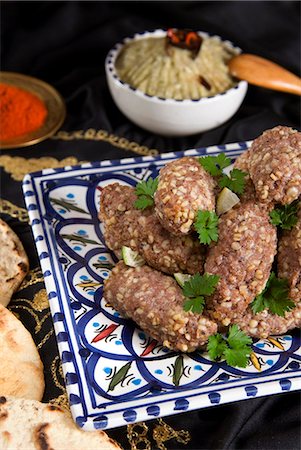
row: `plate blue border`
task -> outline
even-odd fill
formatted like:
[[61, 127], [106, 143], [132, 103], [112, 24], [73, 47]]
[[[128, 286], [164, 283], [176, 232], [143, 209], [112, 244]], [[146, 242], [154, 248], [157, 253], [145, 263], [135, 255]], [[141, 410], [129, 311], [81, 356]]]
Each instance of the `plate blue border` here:
[[[23, 192], [43, 273], [56, 335], [70, 405], [73, 418], [78, 425], [86, 430], [107, 429], [182, 412], [245, 399], [301, 389], [301, 370], [297, 369], [286, 372], [271, 372], [267, 375], [258, 373], [252, 377], [248, 376], [242, 379], [237, 379], [187, 390], [180, 389], [176, 392], [162, 394], [160, 397], [148, 399], [144, 397], [128, 402], [113, 403], [102, 408], [94, 408], [91, 401], [88, 383], [83, 369], [75, 358], [69, 358], [69, 355], [75, 355], [75, 348], [80, 344], [74, 330], [74, 319], [69, 307], [67, 290], [64, 278], [60, 271], [55, 238], [52, 228], [48, 223], [43, 201], [43, 187], [45, 183], [59, 178], [69, 180], [89, 174], [108, 173], [119, 170], [131, 169], [135, 167], [146, 167], [152, 164], [160, 167], [170, 160], [188, 155], [193, 156], [219, 153], [224, 152], [230, 157], [234, 158], [249, 147], [251, 142], [249, 141], [176, 152], [171, 152], [153, 156], [127, 158], [119, 160], [108, 160], [55, 169], [48, 169], [26, 175], [23, 181]], [[292, 355], [295, 361], [301, 361], [301, 352]]]

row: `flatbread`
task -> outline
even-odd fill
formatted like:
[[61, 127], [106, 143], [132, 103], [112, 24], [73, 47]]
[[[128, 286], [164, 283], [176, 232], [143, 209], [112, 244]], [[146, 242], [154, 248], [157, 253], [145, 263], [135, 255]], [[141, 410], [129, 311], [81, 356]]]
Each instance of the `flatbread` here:
[[115, 450], [120, 449], [119, 445], [114, 441], [103, 431], [97, 431], [87, 432], [78, 428], [69, 414], [60, 408], [50, 404], [44, 404], [37, 401], [2, 396], [0, 399], [0, 446], [1, 450], [88, 450], [96, 449], [99, 450]]
[[0, 304], [7, 306], [13, 294], [18, 288], [28, 272], [29, 266], [28, 258], [21, 242], [19, 238], [6, 222], [0, 219]]
[[21, 321], [16, 318], [13, 313], [1, 305], [0, 307], [0, 395], [8, 395], [38, 400], [42, 399], [45, 386], [44, 381], [43, 365], [36, 347], [31, 335], [24, 326]]

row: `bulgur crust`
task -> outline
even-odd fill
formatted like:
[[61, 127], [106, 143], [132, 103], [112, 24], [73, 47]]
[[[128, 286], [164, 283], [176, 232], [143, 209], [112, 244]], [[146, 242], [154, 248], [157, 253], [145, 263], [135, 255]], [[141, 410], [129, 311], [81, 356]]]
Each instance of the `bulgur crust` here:
[[155, 199], [155, 211], [163, 227], [171, 233], [175, 235], [181, 235], [190, 233], [198, 210], [215, 210], [215, 196], [214, 189], [216, 183], [209, 173], [202, 167], [197, 158], [191, 157], [183, 157], [167, 164], [160, 170], [158, 187], [154, 197]]
[[259, 338], [266, 338], [271, 335], [280, 335], [284, 334], [289, 330], [301, 326], [301, 303], [299, 302], [293, 310], [286, 312], [284, 317], [273, 314], [266, 310], [256, 314], [253, 313], [250, 307], [248, 307], [247, 311], [240, 317], [235, 318], [232, 322], [237, 324], [245, 333], [252, 337]]
[[290, 298], [296, 302], [301, 302], [301, 204], [300, 202], [298, 212], [298, 223], [290, 230], [284, 231], [279, 241], [277, 260], [278, 275], [279, 277], [288, 279], [290, 287]]
[[104, 234], [106, 245], [119, 256], [122, 245], [127, 246], [138, 252], [144, 259], [151, 266], [166, 273], [172, 274], [178, 272], [188, 273], [192, 274], [203, 271], [205, 255], [205, 247], [201, 245], [196, 237], [190, 236], [179, 236], [175, 237], [163, 228], [155, 214], [153, 208], [148, 208], [144, 210], [139, 210], [134, 208], [134, 203], [137, 198], [134, 188], [114, 183], [103, 188], [101, 194], [99, 219], [104, 225]]
[[295, 303], [295, 308], [288, 312], [286, 312], [284, 317], [273, 314], [267, 310], [254, 314], [250, 307], [242, 317], [234, 320], [244, 332], [251, 336], [258, 338], [266, 338], [270, 335], [280, 335], [296, 327], [300, 328], [301, 324], [301, 207], [299, 207], [298, 216], [298, 222], [295, 227], [284, 232], [279, 241], [277, 259], [278, 277], [285, 278], [289, 281], [290, 291], [289, 296]]
[[226, 326], [245, 311], [248, 305], [264, 288], [269, 277], [277, 246], [276, 228], [270, 223], [267, 211], [251, 201], [240, 203], [219, 218], [219, 239], [217, 243], [211, 245], [205, 265], [205, 273], [220, 275], [219, 282], [213, 295], [208, 298], [206, 302], [210, 317], [220, 322]]
[[207, 344], [208, 337], [217, 332], [217, 325], [205, 316], [184, 311], [183, 306], [185, 299], [179, 286], [173, 278], [151, 268], [146, 265], [134, 268], [126, 266], [121, 260], [114, 268], [104, 284], [104, 298], [123, 315], [132, 319], [137, 323], [139, 327], [168, 348], [176, 351], [191, 352]]
[[245, 202], [252, 201], [258, 203], [262, 208], [266, 208], [269, 212], [274, 208], [274, 204], [269, 197], [265, 202], [260, 201], [257, 197], [255, 187], [250, 175], [249, 170], [250, 148], [238, 156], [234, 163], [234, 167], [248, 174], [245, 177], [245, 185], [243, 193], [239, 196], [241, 202]]
[[98, 216], [104, 227], [103, 233], [107, 247], [115, 252], [119, 258], [122, 245], [130, 246], [133, 250], [137, 250], [138, 236], [139, 238], [137, 227], [138, 220], [141, 214], [147, 215], [150, 214], [150, 208], [147, 208], [144, 212], [134, 208], [134, 203], [137, 198], [134, 189], [128, 186], [124, 186], [118, 183], [114, 183], [102, 188], [100, 200], [100, 210]]
[[248, 174], [245, 177], [245, 185], [243, 193], [239, 195], [240, 199], [241, 202], [245, 202], [251, 200], [255, 202], [256, 200], [256, 193], [255, 188], [250, 176], [248, 163], [250, 154], [250, 149], [246, 150], [238, 156], [234, 163], [234, 168], [238, 169]]
[[249, 170], [259, 201], [266, 203], [272, 202], [274, 203], [289, 204], [301, 195], [301, 133], [289, 127], [282, 126], [278, 126], [272, 129], [267, 130], [260, 136], [254, 140], [251, 146], [249, 155], [248, 164]]
[[246, 149], [248, 150], [244, 150], [236, 159], [234, 163], [234, 167], [243, 171], [247, 173], [249, 179], [249, 165], [250, 149]]

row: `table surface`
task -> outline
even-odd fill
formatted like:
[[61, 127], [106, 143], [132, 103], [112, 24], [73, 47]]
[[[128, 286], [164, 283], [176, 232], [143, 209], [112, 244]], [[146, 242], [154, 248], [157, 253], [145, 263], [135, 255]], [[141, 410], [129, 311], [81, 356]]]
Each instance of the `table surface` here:
[[[0, 156], [1, 185], [0, 200], [0, 217], [7, 221], [22, 241], [30, 260], [30, 273], [8, 306], [20, 319], [31, 333], [44, 363], [46, 387], [43, 399], [68, 407], [68, 403], [47, 297], [22, 195], [21, 182], [26, 173], [45, 168], [72, 165], [86, 161], [95, 161], [181, 150], [253, 139], [267, 129], [280, 124], [300, 129], [300, 99], [292, 95], [250, 86], [245, 101], [233, 118], [223, 125], [206, 133], [180, 138], [168, 138], [152, 134], [134, 125], [117, 109], [109, 93], [104, 70], [104, 60], [111, 47], [125, 37], [144, 30], [173, 27], [203, 30], [230, 40], [247, 52], [268, 58], [300, 76], [300, 1], [222, 2], [71, 2], [2, 2], [1, 10], [2, 49], [1, 70], [18, 72], [40, 78], [55, 87], [65, 99], [67, 110], [65, 123], [55, 136], [36, 145], [12, 150], [3, 150]], [[300, 449], [300, 393], [293, 392], [199, 410], [131, 426], [108, 430], [108, 434], [126, 449], [144, 448], [195, 449]]]

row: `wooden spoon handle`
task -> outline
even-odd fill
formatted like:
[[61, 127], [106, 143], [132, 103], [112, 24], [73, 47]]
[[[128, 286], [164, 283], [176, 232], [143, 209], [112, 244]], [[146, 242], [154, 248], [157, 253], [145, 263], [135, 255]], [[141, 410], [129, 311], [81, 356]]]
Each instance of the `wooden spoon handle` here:
[[229, 68], [232, 75], [239, 79], [246, 80], [248, 83], [266, 88], [290, 93], [298, 95], [301, 95], [301, 79], [292, 73], [280, 66], [268, 60], [252, 54], [241, 54], [232, 58], [229, 63]]

